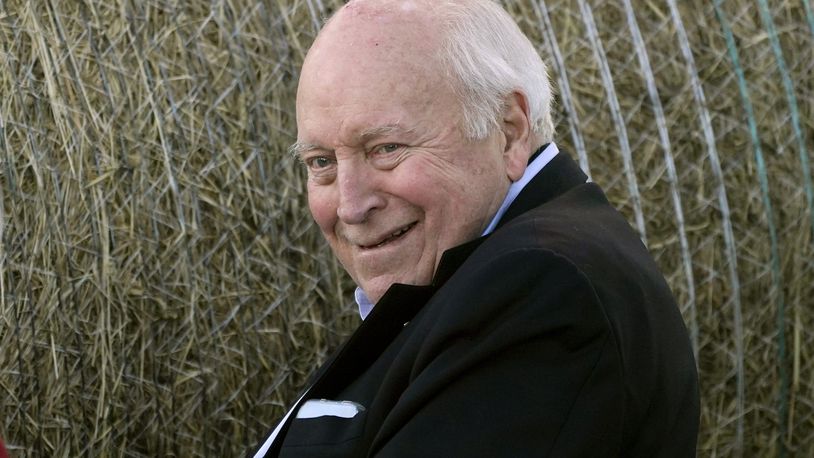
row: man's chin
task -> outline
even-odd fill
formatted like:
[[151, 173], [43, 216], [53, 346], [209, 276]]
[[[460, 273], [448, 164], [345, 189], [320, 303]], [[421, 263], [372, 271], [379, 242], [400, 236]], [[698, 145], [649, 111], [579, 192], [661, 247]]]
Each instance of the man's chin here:
[[375, 305], [384, 295], [393, 283], [391, 283], [384, 286], [378, 286], [380, 285], [373, 286], [361, 287], [370, 302]]
[[376, 304], [385, 294], [389, 290], [392, 285], [397, 283], [402, 284], [415, 284], [414, 279], [407, 279], [401, 276], [393, 275], [384, 275], [370, 280], [361, 282], [360, 286], [371, 303]]
[[399, 266], [403, 270], [395, 272], [389, 272], [377, 275], [359, 276], [359, 278], [352, 275], [357, 285], [361, 287], [367, 297], [373, 304], [377, 303], [394, 284], [415, 285], [429, 285], [432, 281], [433, 269], [423, 263], [405, 262]]

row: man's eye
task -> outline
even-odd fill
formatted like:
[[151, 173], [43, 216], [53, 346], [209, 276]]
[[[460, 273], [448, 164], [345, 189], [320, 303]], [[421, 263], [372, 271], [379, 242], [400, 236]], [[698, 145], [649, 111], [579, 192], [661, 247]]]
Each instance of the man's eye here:
[[331, 165], [332, 162], [329, 158], [322, 156], [315, 157], [309, 158], [305, 161], [308, 168], [315, 170], [323, 169]]
[[395, 144], [385, 144], [378, 148], [379, 152], [387, 154], [395, 152], [399, 150], [402, 146], [403, 145]]

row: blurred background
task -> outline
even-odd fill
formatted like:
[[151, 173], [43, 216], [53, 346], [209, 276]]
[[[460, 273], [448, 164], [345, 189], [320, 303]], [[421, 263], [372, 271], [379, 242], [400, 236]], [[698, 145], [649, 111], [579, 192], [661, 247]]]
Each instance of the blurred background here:
[[[295, 139], [294, 99], [299, 66], [323, 19], [343, 3], [332, 0], [0, 0], [0, 432], [12, 456], [241, 456], [263, 439], [310, 373], [358, 324], [351, 284], [310, 220], [304, 195], [304, 171], [285, 151]], [[520, 0], [503, 2], [545, 57], [557, 94], [558, 143], [605, 189], [654, 254], [677, 297], [697, 354], [703, 396], [699, 457], [814, 456], [814, 192], [811, 161], [814, 148], [814, 17], [810, 0]]]

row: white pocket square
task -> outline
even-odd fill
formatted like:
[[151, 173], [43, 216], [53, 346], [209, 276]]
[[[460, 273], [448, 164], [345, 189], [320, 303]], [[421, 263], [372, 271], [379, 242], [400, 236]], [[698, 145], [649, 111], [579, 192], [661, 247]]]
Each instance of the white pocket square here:
[[335, 401], [323, 399], [319, 400], [314, 399], [304, 402], [297, 412], [296, 419], [307, 419], [327, 416], [331, 416], [350, 419], [355, 417], [358, 413], [365, 410], [363, 406], [357, 403], [349, 401]]

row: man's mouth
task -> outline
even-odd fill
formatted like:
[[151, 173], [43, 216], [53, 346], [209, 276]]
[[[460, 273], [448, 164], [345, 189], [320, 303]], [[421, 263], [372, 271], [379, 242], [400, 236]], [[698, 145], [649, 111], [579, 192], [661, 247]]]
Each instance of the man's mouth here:
[[380, 241], [376, 243], [369, 245], [361, 245], [361, 248], [366, 249], [372, 249], [381, 247], [398, 239], [402, 237], [414, 227], [418, 223], [414, 222], [400, 228], [384, 238]]

